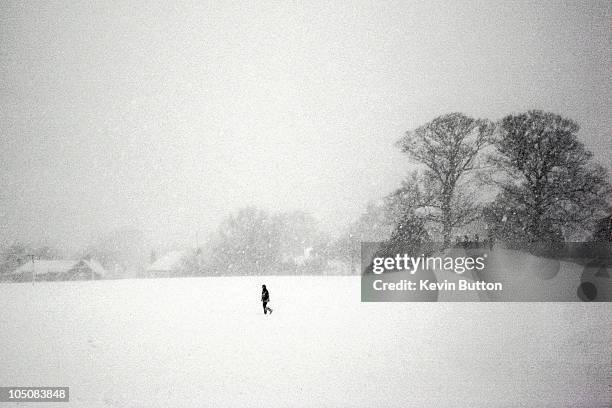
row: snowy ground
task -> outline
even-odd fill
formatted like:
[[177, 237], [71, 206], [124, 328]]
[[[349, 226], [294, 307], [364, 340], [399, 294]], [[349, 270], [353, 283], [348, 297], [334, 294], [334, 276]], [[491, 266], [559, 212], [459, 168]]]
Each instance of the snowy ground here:
[[[361, 303], [358, 277], [285, 277], [237, 278], [198, 278], [49, 283], [0, 285], [0, 386], [70, 386], [70, 403], [42, 404], [61, 407], [302, 407], [385, 407], [422, 407], [426, 406], [459, 407], [607, 407], [612, 403], [612, 307], [610, 303]], [[270, 289], [274, 314], [264, 317], [259, 299], [262, 282]]]

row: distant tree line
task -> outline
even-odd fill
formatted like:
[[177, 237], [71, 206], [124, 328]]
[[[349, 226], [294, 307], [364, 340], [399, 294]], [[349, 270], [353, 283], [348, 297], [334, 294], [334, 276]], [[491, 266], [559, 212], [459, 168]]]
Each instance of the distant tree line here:
[[210, 237], [206, 245], [195, 255], [200, 258], [190, 263], [197, 266], [195, 273], [211, 275], [247, 275], [308, 273], [318, 268], [316, 264], [321, 258], [317, 256], [327, 239], [319, 230], [316, 220], [309, 214], [299, 211], [292, 212], [272, 213], [252, 207], [247, 207], [227, 217]]
[[[554, 113], [532, 110], [524, 113], [508, 115], [497, 122], [472, 118], [461, 113], [446, 114], [405, 133], [397, 142], [397, 146], [415, 166], [395, 190], [377, 202], [368, 204], [365, 212], [338, 237], [332, 238], [322, 232], [315, 218], [301, 211], [273, 213], [249, 206], [227, 216], [201, 246], [186, 253], [180, 275], [208, 275], [316, 274], [323, 273], [357, 273], [361, 242], [384, 242], [388, 245], [422, 244], [428, 242], [439, 242], [446, 248], [477, 225], [486, 230], [486, 239], [514, 245], [611, 238], [611, 190], [606, 169], [593, 160], [593, 155], [578, 138], [579, 125]], [[146, 273], [147, 266], [157, 258], [156, 251], [146, 245], [141, 231], [124, 230], [103, 237], [72, 256], [97, 259], [115, 277], [138, 277]], [[49, 246], [33, 247], [18, 242], [0, 247], [0, 274], [16, 269], [33, 255], [38, 259], [58, 259], [61, 254]]]

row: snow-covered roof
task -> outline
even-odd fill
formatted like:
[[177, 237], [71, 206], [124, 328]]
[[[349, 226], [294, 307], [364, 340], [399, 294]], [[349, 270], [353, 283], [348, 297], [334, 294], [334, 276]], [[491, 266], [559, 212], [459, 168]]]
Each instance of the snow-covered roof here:
[[41, 275], [51, 273], [64, 273], [68, 271], [74, 267], [78, 261], [74, 260], [35, 260], [34, 264], [30, 261], [22, 265], [10, 273], [15, 275], [27, 273], [32, 273], [33, 268], [36, 275]]
[[181, 268], [183, 259], [187, 253], [184, 251], [175, 250], [177, 251], [172, 251], [166, 254], [154, 262], [147, 270], [150, 271], [171, 271]]
[[98, 262], [95, 260], [92, 259], [88, 260], [83, 260], [82, 262], [88, 266], [93, 272], [101, 276], [105, 276], [106, 275], [106, 271], [102, 265]]
[[35, 275], [56, 274], [67, 273], [81, 263], [87, 266], [93, 271], [101, 276], [105, 276], [106, 272], [102, 266], [96, 260], [35, 260], [33, 265], [31, 261], [24, 264], [10, 273], [11, 275], [31, 274], [34, 267]]

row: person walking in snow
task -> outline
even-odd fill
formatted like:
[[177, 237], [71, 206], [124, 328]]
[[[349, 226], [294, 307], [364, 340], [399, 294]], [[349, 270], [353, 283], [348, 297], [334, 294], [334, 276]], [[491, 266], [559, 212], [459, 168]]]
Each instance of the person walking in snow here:
[[270, 312], [270, 314], [271, 314], [273, 310], [267, 306], [267, 305], [270, 300], [269, 293], [265, 285], [262, 285], [262, 291], [261, 300], [263, 304], [264, 315], [268, 313], [266, 312]]

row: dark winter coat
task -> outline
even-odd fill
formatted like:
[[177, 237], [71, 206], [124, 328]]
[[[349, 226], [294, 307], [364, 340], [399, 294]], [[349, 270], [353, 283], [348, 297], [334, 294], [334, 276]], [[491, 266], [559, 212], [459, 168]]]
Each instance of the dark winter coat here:
[[268, 290], [264, 288], [262, 291], [262, 295], [261, 298], [262, 302], [269, 302], [269, 295]]

